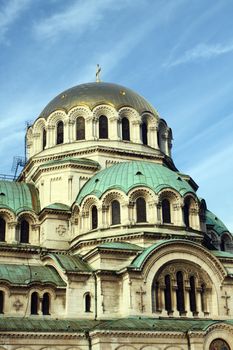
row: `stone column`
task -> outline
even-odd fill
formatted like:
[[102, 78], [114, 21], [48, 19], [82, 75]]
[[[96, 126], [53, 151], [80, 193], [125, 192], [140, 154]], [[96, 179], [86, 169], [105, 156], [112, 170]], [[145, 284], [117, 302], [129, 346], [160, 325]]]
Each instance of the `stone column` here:
[[48, 126], [47, 133], [47, 148], [53, 147], [54, 146], [56, 142], [55, 137], [55, 127], [53, 124], [52, 126]]
[[113, 117], [109, 118], [109, 126], [108, 131], [109, 139], [114, 140], [120, 140], [120, 137], [118, 133], [118, 124], [119, 120], [118, 116], [111, 116]]
[[97, 121], [96, 117], [95, 120], [92, 116], [85, 119], [85, 139], [88, 140], [93, 140], [96, 136], [96, 129]]
[[141, 122], [140, 120], [136, 120], [132, 122], [133, 127], [132, 130], [132, 142], [137, 143], [138, 143], [142, 144], [141, 135]]
[[148, 129], [148, 144], [149, 146], [154, 148], [158, 148], [157, 137], [157, 130], [156, 126], [152, 125], [154, 126], [149, 126]]
[[17, 243], [19, 240], [17, 229], [17, 222], [15, 221], [13, 222], [9, 222], [7, 225], [8, 229], [6, 233], [6, 242], [9, 243]]
[[127, 226], [130, 224], [129, 210], [129, 206], [128, 202], [123, 202], [121, 206], [121, 221], [122, 225]]

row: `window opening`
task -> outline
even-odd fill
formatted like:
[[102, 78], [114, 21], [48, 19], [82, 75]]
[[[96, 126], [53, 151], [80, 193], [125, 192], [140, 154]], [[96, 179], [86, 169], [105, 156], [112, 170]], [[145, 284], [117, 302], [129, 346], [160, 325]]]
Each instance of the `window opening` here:
[[176, 293], [177, 299], [177, 310], [181, 313], [185, 312], [184, 295], [184, 290], [183, 275], [181, 271], [178, 271], [176, 276], [177, 278], [177, 289]]
[[142, 141], [144, 145], [147, 145], [148, 143], [148, 135], [147, 137], [148, 132], [147, 128], [147, 124], [148, 123], [144, 122], [142, 124]]
[[183, 210], [184, 218], [184, 222], [186, 227], [189, 227], [190, 226], [189, 217], [189, 204], [190, 206], [189, 200], [186, 200], [184, 206]]
[[99, 138], [102, 139], [108, 139], [108, 120], [106, 116], [103, 115], [99, 117]]
[[191, 276], [189, 281], [190, 283], [189, 297], [190, 303], [190, 310], [194, 313], [198, 312], [197, 311], [196, 304], [196, 293], [195, 280], [194, 276]]
[[84, 140], [85, 138], [85, 119], [82, 117], [78, 117], [76, 121], [76, 140]]
[[97, 208], [94, 204], [94, 207], [93, 205], [91, 210], [92, 218], [92, 229], [96, 229], [98, 226], [98, 213]]
[[42, 314], [45, 315], [50, 315], [50, 297], [48, 293], [44, 293], [42, 301]]
[[165, 288], [164, 292], [165, 300], [165, 309], [168, 313], [171, 312], [172, 312], [172, 308], [171, 291], [171, 282], [170, 275], [166, 275], [165, 278]]
[[29, 243], [29, 224], [26, 220], [22, 220], [20, 224], [20, 243]]
[[120, 224], [121, 220], [120, 215], [120, 204], [117, 200], [113, 200], [115, 201], [112, 201], [111, 205], [112, 217], [112, 225], [115, 225]]
[[122, 139], [125, 140], [130, 141], [130, 131], [129, 120], [125, 117], [123, 118], [122, 119]]
[[43, 128], [42, 141], [42, 149], [44, 150], [45, 149], [47, 140], [46, 139], [47, 137], [45, 128]]
[[59, 144], [62, 144], [64, 141], [64, 125], [62, 121], [60, 121], [59, 123], [58, 121], [57, 128], [57, 142], [55, 143]]
[[0, 314], [3, 314], [4, 312], [4, 292], [2, 291], [0, 291]]
[[6, 223], [6, 221], [2, 218], [0, 216], [0, 241], [3, 242], [5, 241]]
[[90, 312], [91, 310], [91, 297], [89, 293], [88, 292], [85, 296], [85, 312]]
[[162, 217], [163, 223], [171, 223], [171, 216], [170, 203], [168, 199], [163, 199], [162, 202]]
[[142, 222], [146, 222], [147, 221], [146, 214], [146, 203], [144, 198], [140, 197], [136, 200], [136, 213], [137, 221], [138, 223]]
[[37, 315], [38, 313], [38, 303], [39, 301], [38, 294], [37, 292], [33, 292], [31, 296], [31, 314], [33, 315]]

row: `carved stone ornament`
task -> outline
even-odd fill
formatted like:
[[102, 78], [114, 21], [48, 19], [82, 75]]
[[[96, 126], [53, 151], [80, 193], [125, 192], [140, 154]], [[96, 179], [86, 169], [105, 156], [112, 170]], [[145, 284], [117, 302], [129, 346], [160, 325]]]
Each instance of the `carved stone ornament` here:
[[56, 232], [57, 234], [62, 237], [65, 235], [66, 231], [66, 227], [63, 225], [59, 225], [58, 227], [57, 225]]

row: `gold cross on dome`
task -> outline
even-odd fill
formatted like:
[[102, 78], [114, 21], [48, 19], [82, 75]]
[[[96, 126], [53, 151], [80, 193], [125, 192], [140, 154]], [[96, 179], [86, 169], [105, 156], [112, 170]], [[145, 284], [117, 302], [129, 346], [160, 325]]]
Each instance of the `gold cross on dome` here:
[[100, 76], [101, 68], [99, 64], [97, 64], [96, 73], [96, 82], [100, 82], [101, 80], [100, 81]]

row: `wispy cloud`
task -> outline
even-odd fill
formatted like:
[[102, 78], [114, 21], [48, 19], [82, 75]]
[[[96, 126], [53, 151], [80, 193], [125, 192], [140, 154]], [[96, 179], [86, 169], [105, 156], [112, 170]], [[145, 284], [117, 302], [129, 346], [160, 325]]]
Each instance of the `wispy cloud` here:
[[20, 0], [22, 1], [16, 0], [9, 0], [4, 2], [3, 2], [0, 7], [0, 41], [2, 41], [5, 37], [6, 32], [7, 32], [12, 24], [18, 19], [21, 14], [28, 6], [31, 1], [32, 0]]
[[229, 53], [233, 51], [233, 43], [225, 44], [227, 45], [219, 44], [209, 44], [200, 43], [193, 48], [184, 52], [181, 56], [173, 60], [171, 59], [165, 63], [162, 65], [168, 68], [182, 64], [190, 63], [194, 62], [198, 62], [202, 60], [207, 60], [222, 55]]
[[77, 37], [87, 30], [91, 29], [96, 28], [103, 18], [108, 10], [114, 11], [118, 11], [127, 6], [131, 3], [130, 1], [126, 0], [127, 1], [119, 0], [117, 2], [114, 0], [90, 0], [88, 1], [80, 1], [72, 3], [71, 5], [65, 8], [62, 12], [58, 12], [35, 23], [34, 27], [34, 31], [37, 37], [44, 40], [44, 39], [55, 40], [60, 37], [62, 33], [70, 32]]

